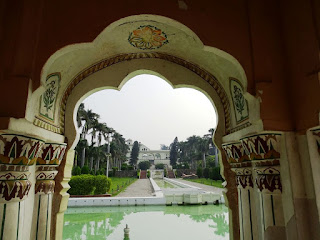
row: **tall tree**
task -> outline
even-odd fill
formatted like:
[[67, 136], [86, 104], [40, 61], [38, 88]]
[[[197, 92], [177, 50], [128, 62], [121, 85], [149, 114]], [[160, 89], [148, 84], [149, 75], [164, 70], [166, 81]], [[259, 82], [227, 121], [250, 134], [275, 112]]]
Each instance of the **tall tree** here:
[[[78, 109], [77, 116], [77, 123], [78, 127], [83, 127], [82, 129], [81, 136], [81, 140], [85, 140], [89, 130], [93, 128], [94, 124], [98, 121], [99, 117], [99, 115], [93, 112], [89, 109], [90, 110], [85, 110], [85, 107], [83, 103], [81, 103]], [[82, 168], [85, 162], [85, 153], [86, 147], [82, 147], [81, 161], [80, 165]]]
[[128, 145], [127, 145], [125, 140], [122, 135], [116, 132], [114, 134], [112, 143], [110, 147], [113, 160], [114, 164], [114, 166], [118, 167], [118, 169], [122, 169], [121, 168], [122, 163], [126, 160], [126, 155], [129, 149]]
[[219, 165], [219, 160], [218, 149], [216, 145], [215, 145], [213, 141], [213, 137], [215, 130], [216, 129], [212, 128], [208, 130], [210, 132], [211, 136], [211, 143], [214, 149], [215, 161], [215, 167], [218, 167]]
[[139, 153], [139, 144], [136, 140], [133, 145], [130, 157], [130, 164], [133, 166], [135, 166], [137, 162]]
[[189, 152], [190, 162], [191, 160], [191, 165], [192, 169], [196, 169], [196, 161], [199, 160], [199, 148], [198, 150], [200, 139], [202, 139], [198, 136], [194, 135], [187, 139], [187, 147]]
[[205, 135], [202, 139], [199, 139], [198, 144], [198, 149], [202, 156], [202, 167], [205, 168], [206, 168], [206, 154], [208, 153], [209, 149], [209, 145], [211, 140], [210, 137], [209, 137]]
[[170, 147], [170, 165], [175, 166], [177, 164], [178, 154], [178, 139], [176, 136], [173, 142]]

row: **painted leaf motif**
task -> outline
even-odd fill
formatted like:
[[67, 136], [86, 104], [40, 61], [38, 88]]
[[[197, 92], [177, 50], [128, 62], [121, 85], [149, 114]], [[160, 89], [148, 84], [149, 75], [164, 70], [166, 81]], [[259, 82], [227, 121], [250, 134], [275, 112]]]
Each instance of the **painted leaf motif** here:
[[242, 113], [244, 110], [245, 104], [245, 100], [241, 91], [237, 86], [234, 86], [234, 97], [236, 109], [240, 114], [242, 117]]

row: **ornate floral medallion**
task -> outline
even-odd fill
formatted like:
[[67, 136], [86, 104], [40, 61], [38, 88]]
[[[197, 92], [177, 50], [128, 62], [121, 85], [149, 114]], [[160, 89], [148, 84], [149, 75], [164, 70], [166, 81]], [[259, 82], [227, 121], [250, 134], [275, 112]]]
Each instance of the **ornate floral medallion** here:
[[128, 40], [131, 45], [137, 48], [144, 50], [156, 49], [162, 47], [163, 45], [168, 43], [167, 35], [162, 31], [162, 30], [150, 25], [143, 25], [145, 26], [141, 26], [132, 32], [130, 34]]

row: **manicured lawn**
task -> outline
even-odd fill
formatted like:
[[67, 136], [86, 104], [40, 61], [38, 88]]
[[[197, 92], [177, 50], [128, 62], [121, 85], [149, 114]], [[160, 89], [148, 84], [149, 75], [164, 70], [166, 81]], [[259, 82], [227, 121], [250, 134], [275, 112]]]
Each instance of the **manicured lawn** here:
[[113, 194], [111, 195], [114, 196], [115, 196], [124, 190], [130, 185], [138, 179], [136, 178], [126, 178], [110, 177], [112, 182], [111, 181], [111, 185], [109, 193]]
[[199, 183], [207, 185], [214, 186], [219, 188], [223, 188], [222, 183], [224, 181], [220, 180], [215, 180], [203, 178], [198, 178], [200, 179], [183, 179], [185, 180]]

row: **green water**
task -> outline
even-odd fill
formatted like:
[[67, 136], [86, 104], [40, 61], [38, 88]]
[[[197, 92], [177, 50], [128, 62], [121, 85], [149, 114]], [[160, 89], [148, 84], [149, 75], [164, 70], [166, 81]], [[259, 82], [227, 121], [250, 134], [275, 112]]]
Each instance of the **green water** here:
[[113, 240], [123, 240], [124, 234], [123, 230], [127, 223], [130, 230], [130, 240], [212, 240], [229, 239], [228, 218], [228, 209], [223, 205], [198, 205], [194, 206], [160, 206], [104, 207], [69, 208], [65, 214], [64, 223], [63, 240], [98, 240], [102, 239]]
[[156, 183], [161, 189], [166, 188], [179, 188], [179, 186], [172, 184], [161, 179], [154, 179], [154, 180]]

